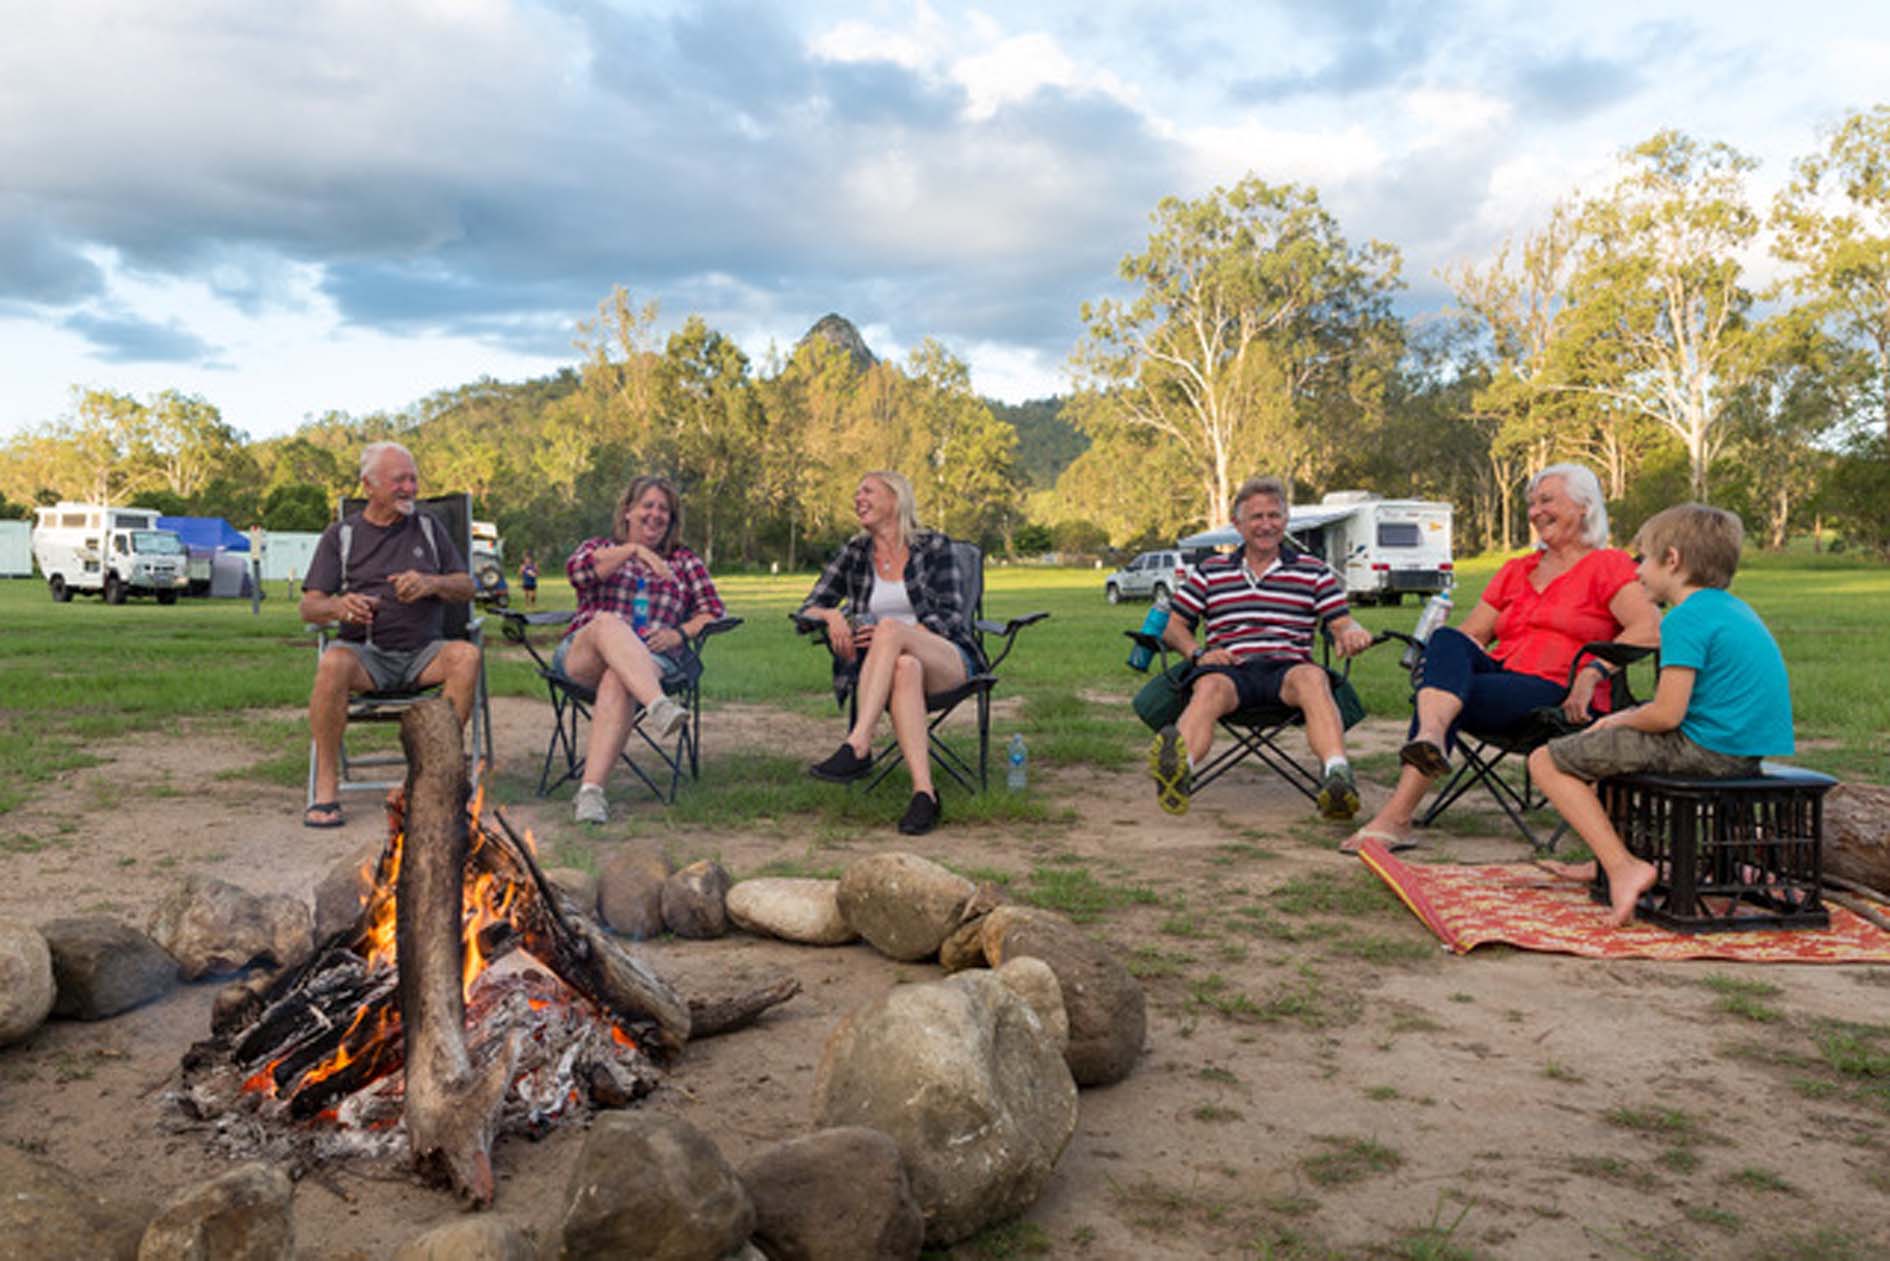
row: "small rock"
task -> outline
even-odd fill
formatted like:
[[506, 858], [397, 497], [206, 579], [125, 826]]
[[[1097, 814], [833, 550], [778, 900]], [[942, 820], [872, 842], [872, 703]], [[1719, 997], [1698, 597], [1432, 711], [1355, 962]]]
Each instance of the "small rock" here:
[[37, 1259], [63, 1257], [128, 1261], [138, 1256], [139, 1242], [156, 1207], [146, 1202], [113, 1200], [98, 1194], [91, 1184], [51, 1162], [0, 1143], [0, 1256]]
[[863, 1126], [883, 1131], [896, 1144], [925, 1222], [925, 1245], [947, 1246], [1023, 1211], [1039, 1197], [1077, 1124], [1077, 1092], [1069, 1069], [1029, 1005], [989, 971], [961, 973], [938, 982], [900, 987], [844, 1018], [825, 1047], [814, 1082], [813, 1110], [816, 1126]]
[[987, 966], [982, 940], [983, 917], [977, 917], [966, 922], [952, 932], [939, 949], [939, 964], [948, 974]]
[[1069, 1041], [1069, 1025], [1060, 984], [1050, 966], [1042, 960], [1031, 956], [1021, 956], [1007, 960], [991, 974], [1023, 998], [1037, 1016], [1060, 1054], [1065, 1054]]
[[486, 1213], [450, 1222], [435, 1228], [402, 1245], [394, 1254], [393, 1261], [533, 1261], [537, 1254], [529, 1238], [519, 1226], [503, 1217]]
[[1076, 1082], [1083, 1086], [1107, 1085], [1128, 1076], [1139, 1058], [1146, 1035], [1145, 996], [1141, 986], [1105, 945], [1057, 916], [1040, 911], [1006, 905], [995, 910], [984, 920], [983, 940], [985, 956], [997, 967], [1020, 956], [1036, 957], [1047, 963], [1058, 980], [1068, 1021], [1068, 1044], [1065, 1055]]
[[311, 913], [305, 904], [283, 895], [254, 895], [226, 882], [202, 875], [193, 875], [156, 907], [147, 928], [153, 940], [178, 960], [180, 978], [192, 982], [206, 975], [236, 972], [257, 959], [266, 959], [278, 967], [291, 967], [307, 958], [313, 949]]
[[295, 1250], [292, 1212], [293, 1185], [283, 1170], [261, 1162], [251, 1162], [173, 1196], [147, 1228], [137, 1253], [138, 1261], [291, 1261]]
[[617, 933], [640, 940], [660, 935], [664, 929], [662, 914], [662, 888], [671, 873], [670, 863], [660, 847], [648, 842], [633, 842], [608, 854], [600, 863], [598, 904], [605, 924]]
[[646, 1261], [716, 1261], [742, 1246], [754, 1229], [755, 1209], [739, 1178], [710, 1141], [686, 1121], [640, 1111], [611, 1112], [597, 1118], [582, 1147], [564, 1200], [559, 1256], [572, 1259], [613, 1256], [636, 1257]]
[[96, 1021], [129, 1010], [169, 992], [177, 983], [177, 961], [141, 931], [108, 916], [85, 916], [53, 920], [39, 927], [50, 949], [57, 994], [53, 1012], [61, 1017]]
[[915, 961], [936, 956], [943, 942], [958, 925], [960, 913], [977, 889], [974, 883], [920, 856], [902, 852], [889, 852], [868, 856], [850, 865], [841, 877], [837, 899], [845, 921], [880, 952], [898, 961]]
[[668, 878], [661, 889], [661, 907], [663, 920], [669, 931], [682, 938], [696, 940], [716, 939], [726, 935], [728, 926], [725, 900], [731, 885], [730, 875], [719, 863], [705, 859], [688, 865]]
[[859, 938], [840, 913], [836, 880], [803, 878], [758, 878], [741, 882], [730, 889], [725, 902], [729, 917], [737, 926], [751, 933], [809, 945], [844, 945]]
[[756, 1207], [755, 1237], [774, 1261], [892, 1261], [919, 1256], [925, 1226], [894, 1141], [882, 1132], [862, 1127], [842, 1127], [783, 1142], [762, 1151], [741, 1170], [741, 1177]]
[[599, 889], [598, 875], [577, 868], [558, 867], [545, 869], [543, 873], [550, 884], [586, 915], [595, 917], [597, 913]]
[[317, 885], [314, 900], [313, 936], [316, 943], [323, 943], [335, 934], [353, 927], [374, 883], [376, 869], [384, 847], [382, 843], [372, 842], [363, 845], [348, 857], [335, 864]]
[[23, 1040], [38, 1029], [52, 1009], [55, 1001], [55, 985], [51, 954], [46, 940], [37, 929], [22, 923], [0, 921], [0, 1047]]

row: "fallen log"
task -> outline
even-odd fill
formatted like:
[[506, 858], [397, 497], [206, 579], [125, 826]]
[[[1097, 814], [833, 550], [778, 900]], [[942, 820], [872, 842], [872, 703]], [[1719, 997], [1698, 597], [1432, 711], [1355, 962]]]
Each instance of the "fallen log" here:
[[1828, 793], [1823, 802], [1823, 863], [1825, 871], [1877, 891], [1890, 892], [1890, 788], [1864, 784], [1842, 783]]
[[489, 1205], [495, 1190], [490, 1151], [518, 1047], [510, 1037], [484, 1065], [471, 1062], [465, 1041], [461, 919], [468, 840], [466, 809], [468, 798], [461, 728], [450, 703], [435, 697], [411, 707], [401, 718], [401, 739], [409, 768], [405, 835], [397, 887], [396, 934], [401, 1022], [405, 1039], [405, 1121], [414, 1163], [424, 1172], [443, 1179], [476, 1206]]
[[800, 981], [791, 977], [782, 977], [758, 989], [737, 993], [688, 997], [688, 1008], [694, 1037], [699, 1039], [734, 1031], [750, 1024], [765, 1011], [796, 996], [801, 990]]

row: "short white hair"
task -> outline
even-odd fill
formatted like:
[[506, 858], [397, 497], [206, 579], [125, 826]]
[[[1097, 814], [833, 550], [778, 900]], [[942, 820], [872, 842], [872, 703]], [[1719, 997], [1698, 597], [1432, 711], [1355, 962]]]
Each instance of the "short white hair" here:
[[1597, 476], [1586, 466], [1570, 461], [1548, 466], [1533, 476], [1528, 483], [1526, 494], [1532, 495], [1541, 483], [1551, 477], [1561, 478], [1566, 494], [1585, 509], [1581, 535], [1582, 541], [1590, 547], [1607, 546], [1609, 535], [1609, 523], [1603, 495]]
[[389, 440], [373, 442], [363, 449], [360, 461], [360, 476], [363, 481], [370, 481], [370, 475], [384, 455], [393, 452], [401, 454], [417, 464], [410, 450], [400, 443]]

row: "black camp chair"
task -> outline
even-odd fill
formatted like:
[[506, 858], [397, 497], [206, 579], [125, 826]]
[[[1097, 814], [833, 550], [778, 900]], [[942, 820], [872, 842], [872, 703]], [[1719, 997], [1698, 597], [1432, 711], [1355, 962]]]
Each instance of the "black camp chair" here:
[[[525, 646], [547, 691], [555, 719], [541, 769], [538, 795], [544, 797], [582, 774], [586, 760], [579, 738], [579, 723], [589, 721], [596, 691], [554, 668], [550, 659], [562, 630], [576, 615], [571, 611], [526, 612], [507, 608], [498, 610], [506, 640]], [[700, 776], [701, 654], [708, 639], [742, 625], [741, 617], [723, 617], [706, 624], [697, 635], [685, 638], [683, 651], [694, 664], [684, 669], [684, 678], [665, 682], [665, 692], [687, 708], [689, 719], [670, 744], [659, 742], [644, 728], [645, 713], [639, 712], [618, 759], [660, 802], [674, 803], [685, 769], [692, 780]], [[637, 738], [657, 764], [652, 774], [630, 754]], [[558, 635], [546, 637], [543, 650], [532, 634], [556, 629]], [[561, 770], [554, 780], [552, 770]]]
[[[1579, 730], [1587, 724], [1571, 723], [1557, 706], [1535, 710], [1521, 723], [1506, 730], [1482, 731], [1460, 726], [1457, 735], [1458, 761], [1428, 806], [1412, 820], [1415, 827], [1429, 827], [1465, 795], [1480, 787], [1487, 793], [1525, 840], [1539, 853], [1552, 853], [1569, 826], [1563, 822], [1546, 834], [1528, 820], [1528, 814], [1546, 808], [1547, 800], [1535, 786], [1527, 766], [1528, 755], [1552, 738]], [[1571, 664], [1567, 687], [1572, 687], [1579, 672], [1590, 660], [1600, 659], [1618, 668], [1611, 682], [1611, 705], [1616, 710], [1637, 704], [1627, 669], [1634, 664], [1651, 658], [1657, 671], [1656, 649], [1607, 641], [1584, 643]], [[1401, 641], [1418, 649], [1411, 668], [1413, 700], [1421, 675], [1423, 645], [1399, 631], [1385, 631], [1380, 636]]]
[[[363, 769], [406, 765], [400, 752], [348, 753], [347, 729], [357, 724], [396, 724], [406, 710], [419, 701], [442, 693], [438, 685], [424, 688], [358, 693], [350, 699], [338, 751], [339, 792], [385, 791], [404, 783], [404, 774], [390, 778], [363, 778], [359, 774]], [[490, 708], [485, 671], [483, 622], [470, 605], [447, 603], [444, 609], [443, 638], [471, 641], [479, 651], [480, 662], [469, 722], [469, 765], [472, 770], [491, 763], [493, 754]], [[441, 541], [450, 540], [460, 549], [462, 561], [471, 555], [471, 495], [456, 493], [420, 498], [417, 510], [428, 513], [441, 531]], [[311, 739], [307, 781], [307, 805], [315, 805], [316, 753]], [[318, 659], [339, 627], [331, 625], [309, 627], [315, 632]], [[365, 499], [345, 497], [338, 506], [337, 521], [364, 508]]]
[[[967, 792], [975, 795], [988, 789], [991, 693], [999, 681], [996, 670], [1013, 649], [1019, 631], [1049, 618], [1048, 611], [1035, 612], [1001, 622], [986, 620], [983, 615], [984, 574], [982, 550], [972, 543], [951, 540], [961, 571], [965, 576], [964, 607], [973, 610], [972, 628], [987, 666], [956, 687], [926, 696], [928, 745], [937, 764]], [[940, 732], [943, 725], [966, 700], [976, 700], [977, 751], [975, 764], [967, 753], [949, 743]], [[895, 740], [890, 740], [875, 758], [873, 775], [865, 782], [868, 791], [877, 786], [904, 760]], [[825, 622], [793, 612], [789, 615], [797, 629], [827, 647]], [[857, 690], [849, 688], [843, 701], [849, 727], [857, 720]], [[991, 646], [996, 639], [1003, 643], [993, 656]]]
[[[1230, 742], [1191, 775], [1190, 796], [1198, 793], [1245, 761], [1253, 758], [1273, 770], [1280, 778], [1310, 800], [1316, 801], [1323, 781], [1323, 767], [1302, 759], [1283, 745], [1280, 738], [1290, 729], [1304, 726], [1304, 713], [1296, 707], [1282, 705], [1247, 707], [1223, 716], [1217, 724]], [[1329, 627], [1321, 622], [1321, 665], [1326, 669], [1344, 729], [1348, 730], [1365, 716], [1364, 706], [1349, 679], [1353, 657], [1344, 659], [1340, 670], [1331, 667], [1332, 639]], [[1173, 688], [1188, 666], [1185, 662], [1170, 664], [1170, 647], [1158, 636], [1127, 629], [1123, 634], [1160, 660], [1160, 673], [1144, 689], [1159, 687], [1166, 679]], [[1152, 721], [1139, 704], [1136, 712], [1153, 731], [1164, 725]]]

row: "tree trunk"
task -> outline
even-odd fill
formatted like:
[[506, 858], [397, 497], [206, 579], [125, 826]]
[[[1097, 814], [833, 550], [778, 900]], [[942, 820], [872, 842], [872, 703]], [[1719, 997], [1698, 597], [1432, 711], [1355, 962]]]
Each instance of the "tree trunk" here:
[[495, 1191], [490, 1148], [517, 1050], [510, 1038], [486, 1065], [473, 1065], [466, 1046], [461, 917], [468, 844], [466, 772], [461, 728], [451, 705], [436, 697], [410, 708], [401, 720], [401, 737], [409, 765], [405, 837], [397, 888], [397, 945], [400, 1009], [406, 1044], [405, 1117], [413, 1160], [424, 1173], [444, 1181], [477, 1206], [489, 1204]]
[[1838, 876], [1890, 896], [1890, 788], [1846, 783], [1835, 788], [1824, 798], [1824, 868]]

